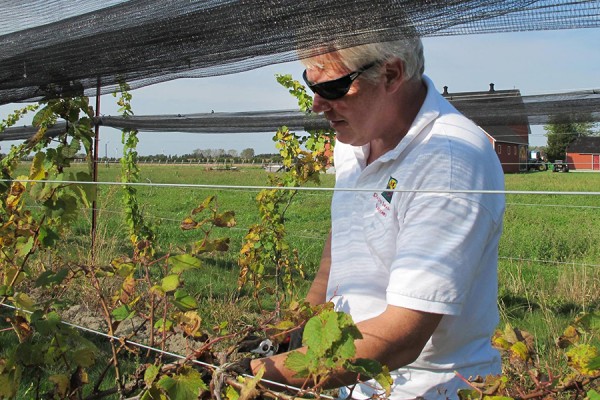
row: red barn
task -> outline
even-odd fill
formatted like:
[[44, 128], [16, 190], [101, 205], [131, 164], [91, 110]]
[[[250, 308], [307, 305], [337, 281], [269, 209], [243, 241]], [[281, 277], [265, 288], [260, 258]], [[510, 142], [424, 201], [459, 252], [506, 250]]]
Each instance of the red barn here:
[[566, 161], [570, 170], [587, 170], [600, 171], [600, 137], [579, 137], [566, 148]]
[[[524, 109], [522, 98], [519, 90], [495, 90], [493, 82], [488, 91], [472, 92], [448, 93], [448, 87], [444, 86], [443, 96], [449, 100], [456, 108], [480, 126], [486, 133], [499, 158], [505, 173], [523, 172], [527, 171], [529, 136], [531, 132], [528, 120], [523, 111], [513, 118], [504, 118], [502, 114], [494, 115], [494, 109], [499, 113], [505, 112], [508, 107], [520, 111]], [[506, 124], [499, 124], [502, 120], [510, 121]]]

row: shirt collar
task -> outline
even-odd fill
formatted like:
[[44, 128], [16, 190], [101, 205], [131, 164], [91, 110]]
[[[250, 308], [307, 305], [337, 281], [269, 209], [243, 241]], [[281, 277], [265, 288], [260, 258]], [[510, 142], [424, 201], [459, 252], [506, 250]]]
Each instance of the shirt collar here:
[[431, 80], [426, 76], [424, 74], [422, 78], [425, 83], [427, 88], [427, 92], [426, 97], [422, 105], [406, 135], [401, 140], [395, 148], [382, 156], [377, 160], [375, 162], [379, 161], [384, 162], [391, 159], [396, 159], [425, 128], [428, 125], [437, 118], [440, 113], [439, 97], [440, 96]]

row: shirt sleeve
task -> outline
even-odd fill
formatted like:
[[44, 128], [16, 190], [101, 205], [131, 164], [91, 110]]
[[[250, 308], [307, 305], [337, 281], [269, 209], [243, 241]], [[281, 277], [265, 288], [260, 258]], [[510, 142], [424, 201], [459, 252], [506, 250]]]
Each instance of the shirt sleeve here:
[[390, 269], [390, 279], [387, 291], [387, 304], [428, 312], [455, 315], [460, 314], [471, 286], [479, 274], [486, 269], [481, 260], [487, 260], [483, 253], [489, 247], [490, 233], [497, 230], [489, 211], [477, 202], [454, 194], [431, 194], [425, 193], [417, 196], [403, 215], [399, 215], [401, 228], [397, 236], [397, 252]]

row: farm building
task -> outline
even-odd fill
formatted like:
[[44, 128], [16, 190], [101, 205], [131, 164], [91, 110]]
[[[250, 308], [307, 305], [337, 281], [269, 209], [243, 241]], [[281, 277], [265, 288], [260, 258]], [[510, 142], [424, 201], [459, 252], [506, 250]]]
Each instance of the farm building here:
[[507, 108], [522, 110], [524, 106], [520, 91], [516, 89], [508, 90], [496, 90], [492, 82], [488, 91], [450, 93], [446, 85], [442, 94], [460, 111], [469, 117], [485, 131], [500, 160], [505, 173], [510, 173], [527, 171], [528, 151], [530, 127], [525, 113], [521, 112], [507, 124], [499, 124], [498, 119], [487, 117], [491, 114], [487, 112], [486, 117], [479, 118], [477, 112], [473, 112], [473, 107], [503, 110]]
[[600, 137], [579, 137], [566, 148], [566, 161], [570, 170], [589, 170], [600, 171]]

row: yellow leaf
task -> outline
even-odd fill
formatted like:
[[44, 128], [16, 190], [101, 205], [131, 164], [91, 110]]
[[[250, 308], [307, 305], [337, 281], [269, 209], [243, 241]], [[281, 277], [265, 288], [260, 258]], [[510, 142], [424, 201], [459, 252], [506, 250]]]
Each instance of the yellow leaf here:
[[55, 384], [55, 393], [61, 398], [66, 398], [67, 393], [69, 388], [69, 377], [65, 375], [61, 374], [59, 375], [50, 375], [49, 380]]
[[31, 180], [43, 180], [46, 176], [46, 170], [44, 167], [45, 153], [39, 152], [34, 156], [30, 169], [29, 178]]
[[196, 311], [188, 311], [183, 313], [179, 320], [180, 327], [181, 327], [187, 336], [196, 337], [200, 336], [199, 330], [202, 319]]
[[256, 389], [257, 384], [259, 383], [265, 371], [264, 367], [261, 367], [257, 374], [252, 378], [245, 378], [245, 384], [242, 389], [238, 400], [249, 400], [253, 399], [257, 397], [259, 393]]
[[512, 354], [515, 355], [524, 361], [526, 361], [529, 357], [529, 355], [527, 347], [523, 342], [517, 342], [512, 345], [510, 349]]

